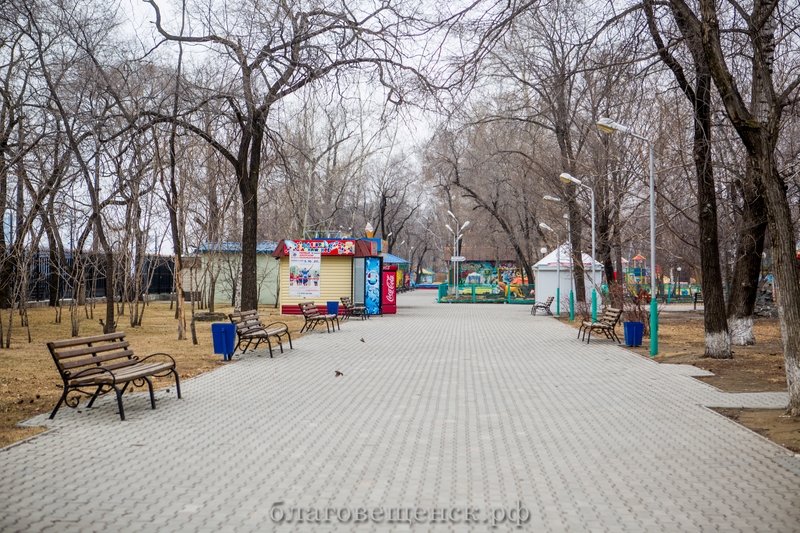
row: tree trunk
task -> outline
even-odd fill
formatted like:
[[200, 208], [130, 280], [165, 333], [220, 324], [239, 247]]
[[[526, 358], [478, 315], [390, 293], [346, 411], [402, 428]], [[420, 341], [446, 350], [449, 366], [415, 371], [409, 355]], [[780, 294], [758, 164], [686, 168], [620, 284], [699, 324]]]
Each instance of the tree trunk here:
[[106, 319], [103, 328], [103, 333], [111, 333], [115, 332], [115, 311], [114, 307], [115, 299], [115, 276], [114, 257], [110, 247], [105, 250], [106, 298]]
[[705, 356], [720, 359], [732, 358], [729, 333], [727, 326], [722, 275], [719, 257], [719, 244], [715, 181], [713, 167], [711, 143], [712, 120], [712, 78], [708, 63], [705, 58], [699, 26], [680, 9], [680, 5], [674, 4], [670, 6], [674, 19], [690, 50], [695, 74], [695, 84], [692, 88], [682, 66], [663, 43], [655, 19], [652, 0], [645, 0], [644, 6], [650, 32], [662, 60], [672, 71], [681, 89], [693, 107], [694, 121], [693, 156], [696, 169], [697, 183], [698, 228], [700, 237], [701, 275], [701, 287], [704, 303]]
[[753, 329], [753, 315], [758, 289], [758, 283], [767, 224], [765, 200], [755, 188], [753, 163], [748, 158], [747, 167], [747, 181], [740, 184], [744, 202], [734, 269], [728, 299], [727, 315], [732, 344], [742, 346], [755, 344], [755, 337]]
[[[768, 225], [773, 246], [774, 276], [789, 396], [787, 415], [800, 418], [800, 337], [797, 333], [800, 329], [800, 279], [798, 275], [794, 232], [785, 183], [778, 172], [774, 154], [780, 133], [782, 109], [788, 102], [778, 102], [774, 94], [774, 85], [770, 79], [764, 84], [771, 89], [769, 120], [761, 122], [748, 110], [725, 60], [722, 48], [716, 0], [700, 0], [703, 44], [715, 83], [725, 105], [726, 110], [752, 161], [757, 188], [764, 196], [767, 209]], [[770, 76], [770, 51], [774, 49], [774, 35], [770, 30], [777, 4], [763, 4], [757, 1], [752, 19], [762, 22], [762, 26], [749, 34], [754, 49], [753, 66], [764, 76]], [[772, 11], [762, 13], [766, 8]]]
[[721, 268], [719, 258], [719, 244], [717, 216], [716, 192], [711, 150], [711, 131], [712, 123], [711, 88], [712, 80], [705, 64], [698, 70], [696, 83], [695, 100], [694, 144], [693, 153], [697, 173], [698, 193], [698, 222], [700, 237], [701, 275], [701, 287], [704, 304], [705, 349], [704, 356], [719, 359], [732, 359], [731, 341], [727, 326]]
[[258, 215], [257, 188], [262, 151], [263, 131], [262, 117], [258, 115], [253, 125], [253, 135], [250, 144], [250, 164], [246, 175], [242, 175], [239, 181], [239, 185], [242, 201], [242, 241], [241, 310], [257, 309], [258, 303], [257, 270], [257, 223]]

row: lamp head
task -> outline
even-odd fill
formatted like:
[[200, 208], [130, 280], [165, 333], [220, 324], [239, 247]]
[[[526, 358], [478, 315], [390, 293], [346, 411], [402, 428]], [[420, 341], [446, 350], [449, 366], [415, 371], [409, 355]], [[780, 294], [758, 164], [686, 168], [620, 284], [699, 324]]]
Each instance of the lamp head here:
[[600, 130], [605, 133], [613, 133], [616, 131], [623, 133], [630, 133], [630, 128], [619, 124], [608, 118], [605, 117], [598, 120], [597, 125]]
[[470, 221], [466, 221], [461, 227], [459, 231], [464, 230], [470, 223]]
[[563, 201], [560, 198], [552, 196], [547, 195], [543, 197], [543, 200], [550, 202], [558, 203]]
[[562, 182], [567, 183], [572, 183], [578, 185], [582, 185], [582, 181], [574, 177], [568, 173], [564, 172], [559, 175], [559, 178]]
[[545, 223], [543, 222], [542, 221], [539, 225], [540, 228], [553, 232], [555, 231]]
[[447, 213], [454, 219], [456, 219], [455, 215], [450, 211], [448, 209]]
[[449, 231], [453, 232], [452, 228], [447, 224], [445, 224], [445, 226]]

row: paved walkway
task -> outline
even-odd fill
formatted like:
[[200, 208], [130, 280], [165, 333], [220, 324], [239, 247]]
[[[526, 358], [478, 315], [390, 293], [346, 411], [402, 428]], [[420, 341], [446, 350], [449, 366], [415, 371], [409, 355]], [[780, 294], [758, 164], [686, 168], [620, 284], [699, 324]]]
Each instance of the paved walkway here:
[[[659, 365], [600, 339], [588, 346], [575, 339], [575, 330], [544, 316], [531, 317], [527, 305], [435, 305], [432, 290], [400, 295], [399, 315], [343, 323], [341, 332], [312, 334], [296, 341], [294, 351], [271, 358], [250, 356], [183, 383], [184, 400], [161, 390], [157, 410], [152, 412], [143, 393], [126, 397], [126, 422], [119, 422], [112, 398], [105, 398], [92, 409], [62, 409], [49, 432], [0, 452], [0, 531], [104, 532], [423, 531], [484, 531], [587, 532], [800, 531], [800, 459], [703, 406], [782, 407], [787, 400], [783, 393], [725, 394], [690, 377], [694, 367]], [[502, 515], [518, 521], [519, 507], [527, 521], [518, 528]]]

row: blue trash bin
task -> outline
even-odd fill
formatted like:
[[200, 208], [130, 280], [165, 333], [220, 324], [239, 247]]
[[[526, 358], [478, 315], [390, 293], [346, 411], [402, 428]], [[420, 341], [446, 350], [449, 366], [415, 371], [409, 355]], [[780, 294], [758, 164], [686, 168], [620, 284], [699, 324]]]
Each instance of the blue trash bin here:
[[235, 324], [221, 323], [214, 323], [211, 325], [214, 350], [214, 354], [222, 354], [225, 361], [229, 361], [233, 355], [236, 329]]
[[338, 315], [339, 302], [334, 301], [332, 302], [328, 301], [330, 302], [327, 302], [327, 314]]
[[623, 324], [624, 330], [624, 336], [625, 344], [632, 347], [641, 346], [643, 337], [644, 326], [644, 322], [626, 322]]

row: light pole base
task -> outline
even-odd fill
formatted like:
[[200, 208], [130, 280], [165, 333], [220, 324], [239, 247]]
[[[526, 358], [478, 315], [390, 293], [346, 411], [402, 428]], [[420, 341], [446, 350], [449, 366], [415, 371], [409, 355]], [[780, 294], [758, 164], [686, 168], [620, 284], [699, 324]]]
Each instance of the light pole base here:
[[650, 314], [650, 353], [651, 357], [655, 357], [658, 353], [658, 312], [657, 303], [655, 295], [652, 295], [651, 299]]

